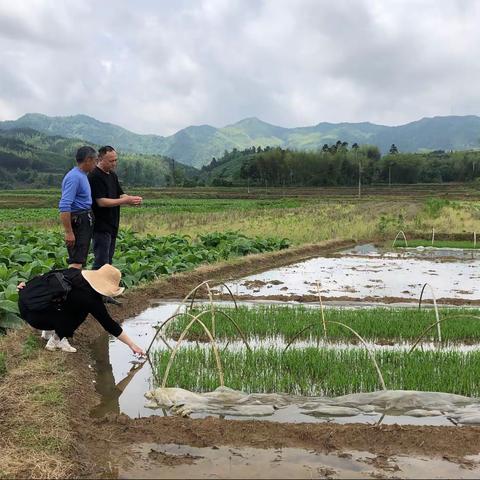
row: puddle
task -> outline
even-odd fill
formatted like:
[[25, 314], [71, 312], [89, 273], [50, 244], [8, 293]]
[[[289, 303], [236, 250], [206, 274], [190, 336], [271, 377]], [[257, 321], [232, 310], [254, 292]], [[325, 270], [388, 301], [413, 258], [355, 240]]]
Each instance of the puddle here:
[[[447, 415], [455, 414], [455, 409], [445, 409], [442, 403], [443, 414], [432, 414], [431, 410], [439, 410], [434, 405], [430, 405], [430, 411], [411, 412], [419, 409], [425, 402], [410, 404], [404, 409], [392, 409], [383, 417], [385, 404], [380, 402], [372, 408], [363, 406], [355, 411], [350, 410], [355, 406], [349, 401], [347, 405], [333, 404], [327, 397], [301, 397], [290, 395], [277, 396], [275, 406], [281, 401], [281, 408], [275, 408], [268, 396], [259, 394], [252, 404], [261, 406], [252, 410], [218, 409], [218, 402], [212, 407], [203, 405], [195, 409], [188, 405], [190, 416], [194, 418], [202, 418], [214, 414], [229, 419], [258, 419], [259, 410], [262, 420], [293, 423], [308, 422], [328, 422], [333, 420], [337, 423], [349, 423], [358, 422], [374, 424], [381, 419], [383, 424], [452, 425]], [[102, 416], [108, 413], [123, 413], [132, 418], [156, 415], [167, 416], [172, 414], [167, 407], [154, 409], [146, 407], [147, 401], [144, 396], [146, 392], [154, 389], [151, 366], [148, 362], [140, 368], [132, 363], [133, 357], [123, 343], [112, 337], [102, 336], [94, 347], [97, 374], [96, 387], [102, 398], [102, 402], [91, 413], [95, 416]], [[155, 333], [154, 326], [171, 316], [178, 308], [179, 303], [164, 303], [147, 310], [137, 317], [124, 322], [123, 327], [127, 334], [138, 344], [146, 348], [150, 343]], [[470, 415], [480, 415], [480, 404], [472, 411], [466, 411]], [[360, 348], [345, 344], [334, 345], [330, 348]], [[153, 347], [158, 349], [167, 348], [159, 339]], [[303, 347], [306, 342], [300, 343], [292, 348]], [[350, 408], [349, 413], [340, 409], [345, 407]], [[240, 343], [232, 348], [244, 348]], [[465, 345], [465, 349], [476, 348]], [[266, 343], [274, 339], [265, 339]], [[463, 413], [459, 410], [457, 417]], [[404, 344], [398, 348], [406, 348]]]
[[[320, 281], [322, 298], [329, 299], [341, 299], [346, 297], [354, 301], [377, 298], [379, 302], [387, 298], [403, 301], [418, 301], [423, 284], [429, 283], [434, 290], [436, 298], [457, 300], [480, 301], [478, 282], [480, 278], [480, 252], [472, 252], [458, 251], [458, 257], [452, 258], [451, 248], [446, 258], [428, 258], [415, 252], [381, 252], [372, 245], [364, 245], [344, 252], [339, 256], [320, 257], [239, 279], [228, 284], [234, 295], [241, 298], [272, 297], [315, 297], [317, 293], [316, 281]], [[226, 293], [222, 286], [216, 292]], [[425, 298], [431, 298], [431, 293], [427, 292]], [[438, 251], [431, 254], [438, 257]]]
[[381, 455], [377, 456], [368, 452], [356, 451], [337, 452], [328, 454], [297, 448], [267, 449], [223, 446], [210, 448], [202, 448], [171, 444], [142, 443], [135, 445], [132, 449], [130, 461], [124, 460], [121, 465], [116, 466], [113, 473], [119, 478], [340, 478], [478, 478], [480, 474], [479, 464], [480, 456], [466, 457], [463, 464], [454, 463], [444, 458], [433, 458], [418, 456], [393, 455], [389, 457]]

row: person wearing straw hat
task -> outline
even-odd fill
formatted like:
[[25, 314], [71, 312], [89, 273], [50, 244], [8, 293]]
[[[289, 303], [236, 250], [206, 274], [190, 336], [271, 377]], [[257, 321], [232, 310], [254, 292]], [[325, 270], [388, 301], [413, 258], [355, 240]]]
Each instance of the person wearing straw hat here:
[[106, 331], [127, 345], [135, 354], [144, 355], [143, 349], [134, 343], [117, 322], [113, 320], [105, 306], [102, 297], [115, 297], [121, 294], [124, 290], [120, 285], [121, 273], [118, 269], [107, 264], [96, 270], [80, 270], [71, 268], [60, 270], [69, 286], [69, 290], [62, 302], [52, 302], [48, 307], [41, 310], [33, 310], [26, 305], [27, 295], [22, 295], [22, 290], [27, 291], [29, 285], [22, 282], [18, 287], [20, 292], [19, 299], [19, 308], [21, 316], [29, 325], [36, 329], [47, 331], [47, 337], [48, 341], [45, 348], [50, 351], [59, 350], [73, 353], [77, 350], [69, 344], [68, 338], [72, 337], [77, 328], [85, 321], [89, 313], [99, 322]]

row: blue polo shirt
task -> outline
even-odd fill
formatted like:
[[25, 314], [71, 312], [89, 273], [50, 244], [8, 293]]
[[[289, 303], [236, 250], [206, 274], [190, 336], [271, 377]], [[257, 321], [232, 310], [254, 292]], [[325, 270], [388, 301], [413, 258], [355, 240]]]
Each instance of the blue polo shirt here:
[[62, 193], [59, 205], [60, 212], [74, 212], [82, 210], [89, 210], [92, 206], [92, 201], [91, 190], [87, 175], [87, 174], [78, 167], [74, 167], [66, 174], [62, 182]]

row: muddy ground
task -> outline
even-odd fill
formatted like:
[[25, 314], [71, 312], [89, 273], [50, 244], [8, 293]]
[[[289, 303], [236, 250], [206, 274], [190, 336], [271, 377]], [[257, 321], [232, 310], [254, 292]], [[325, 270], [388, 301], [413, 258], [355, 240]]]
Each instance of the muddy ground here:
[[[382, 297], [376, 296], [363, 296], [360, 300], [358, 297], [344, 296], [332, 296], [322, 295], [323, 302], [340, 302], [349, 304], [358, 302], [369, 303], [395, 304], [400, 303], [411, 303], [412, 299], [401, 297], [396, 297], [386, 296]], [[244, 295], [236, 295], [236, 300], [247, 301], [260, 301], [299, 302], [318, 302], [318, 295], [309, 294], [305, 295], [291, 294], [293, 295], [260, 295], [246, 294]], [[442, 305], [465, 306], [476, 306], [480, 305], [480, 300], [475, 300], [452, 298], [446, 298], [443, 297], [435, 299], [437, 303]], [[219, 294], [215, 297], [220, 300], [232, 300], [228, 294]], [[433, 300], [427, 299], [422, 302], [422, 304], [433, 304]]]
[[[68, 355], [56, 353], [49, 357], [55, 362], [64, 363], [71, 381], [65, 385], [68, 416], [68, 430], [71, 435], [71, 446], [63, 452], [63, 460], [68, 467], [61, 471], [65, 477], [115, 477], [115, 466], [132, 458], [134, 446], [146, 442], [165, 444], [171, 443], [214, 448], [224, 445], [265, 448], [296, 447], [327, 453], [334, 452], [341, 453], [350, 450], [369, 451], [381, 458], [395, 454], [438, 456], [468, 467], [472, 463], [464, 459], [465, 455], [478, 454], [480, 450], [480, 427], [428, 427], [387, 425], [377, 426], [357, 424], [352, 425], [324, 424], [284, 424], [262, 421], [235, 421], [216, 418], [195, 419], [153, 416], [148, 418], [131, 419], [124, 415], [109, 414], [102, 418], [94, 418], [90, 413], [100, 400], [95, 388], [96, 373], [92, 365], [90, 347], [98, 337], [105, 334], [94, 320], [88, 319], [75, 335], [74, 344], [80, 349], [76, 354]], [[246, 257], [218, 265], [204, 266], [192, 272], [175, 275], [168, 279], [128, 292], [122, 308], [110, 307], [111, 312], [116, 319], [123, 320], [138, 314], [150, 305], [152, 299], [180, 298], [204, 280], [225, 281], [324, 254], [352, 245], [353, 241], [331, 242], [309, 245], [284, 251]], [[16, 415], [13, 403], [8, 410], [8, 415]], [[30, 476], [27, 471], [19, 470], [19, 476]], [[51, 408], [45, 415], [55, 415], [55, 409]], [[125, 355], [129, 354], [126, 346]]]

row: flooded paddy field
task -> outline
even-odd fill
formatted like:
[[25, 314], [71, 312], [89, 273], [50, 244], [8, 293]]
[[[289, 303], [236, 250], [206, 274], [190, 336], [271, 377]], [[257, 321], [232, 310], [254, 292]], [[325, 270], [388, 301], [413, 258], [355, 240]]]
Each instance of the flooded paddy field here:
[[[317, 282], [319, 282], [322, 298], [328, 301], [340, 301], [355, 302], [362, 301], [391, 303], [396, 302], [411, 302], [419, 299], [423, 284], [428, 283], [433, 288], [436, 298], [445, 303], [462, 304], [467, 303], [471, 304], [480, 303], [480, 296], [477, 285], [480, 279], [480, 252], [455, 249], [383, 249], [370, 244], [322, 257], [319, 257], [228, 282], [227, 285], [237, 298], [250, 299], [267, 299], [307, 301], [314, 301], [318, 295]], [[223, 295], [227, 292], [223, 287], [216, 290]]]
[[[238, 317], [238, 322], [252, 351], [248, 351], [242, 340], [228, 338], [227, 322], [217, 321], [217, 344], [224, 368], [225, 384], [236, 392], [217, 390], [219, 381], [210, 344], [193, 332], [193, 338], [184, 342], [173, 365], [168, 386], [178, 387], [187, 391], [171, 389], [157, 404], [158, 396], [145, 399], [145, 393], [159, 388], [165, 367], [177, 340], [167, 334], [163, 339], [157, 338], [152, 347], [152, 360], [140, 367], [127, 361], [120, 341], [110, 340], [108, 357], [101, 358], [105, 353], [105, 344], [98, 345], [97, 359], [103, 366], [98, 383], [103, 390], [103, 401], [94, 414], [101, 415], [109, 412], [124, 413], [133, 418], [141, 416], [190, 414], [194, 419], [217, 413], [224, 418], [261, 418], [266, 420], [288, 422], [379, 422], [430, 425], [451, 425], [459, 419], [470, 422], [476, 417], [480, 423], [480, 403], [471, 395], [477, 393], [477, 379], [480, 374], [480, 352], [476, 344], [455, 341], [455, 333], [468, 331], [475, 324], [466, 318], [445, 325], [455, 326], [444, 333], [442, 344], [435, 340], [436, 332], [424, 339], [416, 351], [409, 353], [413, 345], [408, 339], [391, 336], [392, 341], [387, 345], [385, 333], [379, 343], [369, 332], [365, 337], [367, 347], [375, 354], [389, 388], [404, 390], [421, 390], [422, 385], [430, 385], [430, 389], [452, 393], [451, 397], [433, 399], [421, 392], [407, 399], [408, 395], [394, 393], [391, 397], [370, 399], [365, 393], [380, 390], [382, 385], [369, 358], [367, 350], [337, 329], [330, 337], [323, 337], [321, 321], [318, 317], [319, 335], [305, 336], [289, 346], [288, 337], [257, 332]], [[139, 316], [124, 323], [125, 331], [139, 343], [149, 344], [157, 331], [154, 327], [168, 318], [177, 310], [179, 303], [165, 303], [147, 310]], [[412, 321], [412, 330], [418, 332], [434, 318], [433, 311], [408, 311], [407, 321]], [[355, 311], [332, 308], [325, 311], [326, 318], [346, 314], [351, 316]], [[372, 313], [380, 317], [390, 311], [385, 308], [378, 310], [367, 308], [362, 310], [365, 317]], [[401, 309], [392, 309], [393, 321], [401, 322]], [[320, 308], [300, 309], [302, 313], [320, 315]], [[290, 310], [294, 313], [298, 307], [277, 306], [284, 314]], [[203, 399], [189, 392], [215, 392]], [[443, 380], [453, 377], [458, 381], [451, 386]], [[449, 309], [441, 312], [469, 312], [465, 309]], [[253, 315], [256, 309], [250, 304], [246, 309]], [[359, 398], [342, 395], [360, 392]], [[304, 324], [297, 318], [297, 330]], [[232, 306], [226, 310], [234, 316]]]
[[[96, 419], [127, 416], [138, 428], [186, 417], [196, 421], [242, 422], [250, 433], [270, 423], [272, 433], [276, 425], [309, 428], [371, 428], [380, 434], [382, 428], [420, 429], [424, 434], [438, 427], [457, 432], [480, 424], [480, 347], [479, 310], [467, 306], [480, 303], [476, 282], [480, 264], [475, 252], [446, 252], [410, 250], [385, 250], [369, 245], [228, 282], [237, 303], [217, 300], [230, 297], [225, 286], [218, 286], [210, 302], [201, 291], [193, 305], [179, 301], [157, 302], [122, 325], [135, 342], [151, 349], [147, 363], [132, 363], [119, 341], [100, 337], [94, 351], [97, 389], [103, 401], [90, 413]], [[328, 454], [301, 448], [275, 448], [235, 446], [203, 447], [144, 441], [137, 439], [129, 451], [129, 461], [115, 464], [115, 475], [126, 477], [203, 477], [213, 474], [233, 478], [252, 477], [275, 478], [279, 476], [303, 477], [364, 478], [375, 476], [458, 478], [478, 477], [480, 457], [460, 455], [457, 459], [410, 454], [383, 456], [356, 449], [336, 449]], [[421, 311], [417, 308], [420, 292], [425, 282], [429, 284]], [[442, 306], [437, 312], [428, 302], [432, 291]], [[352, 284], [359, 287], [347, 297], [339, 294]], [[399, 290], [407, 281], [412, 294]], [[321, 285], [322, 304], [318, 299], [317, 282]], [[365, 286], [381, 284], [373, 293]], [[179, 312], [163, 329], [157, 328]], [[268, 435], [271, 447], [276, 440]]]

